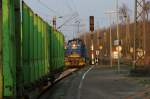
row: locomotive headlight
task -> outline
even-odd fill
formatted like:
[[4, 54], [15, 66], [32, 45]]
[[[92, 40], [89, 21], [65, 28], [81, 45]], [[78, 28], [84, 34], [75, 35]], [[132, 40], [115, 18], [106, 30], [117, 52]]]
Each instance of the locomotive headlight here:
[[77, 45], [73, 44], [73, 48], [77, 47], [75, 46]]

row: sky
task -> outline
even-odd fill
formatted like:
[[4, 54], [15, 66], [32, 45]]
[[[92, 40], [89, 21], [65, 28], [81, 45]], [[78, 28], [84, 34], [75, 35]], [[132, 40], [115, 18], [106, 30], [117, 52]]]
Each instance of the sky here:
[[[116, 9], [116, 0], [24, 0], [35, 12], [43, 18], [50, 23], [52, 22], [52, 19], [55, 15], [57, 19], [57, 27], [58, 27], [63, 24], [65, 24], [58, 30], [62, 31], [67, 39], [71, 39], [74, 37], [76, 37], [76, 32], [78, 32], [78, 25], [80, 26], [79, 30], [81, 31], [79, 32], [85, 31], [89, 31], [89, 16], [94, 16], [95, 18], [95, 28], [101, 28], [106, 27], [109, 25], [108, 16], [104, 13], [110, 11], [115, 11]], [[118, 3], [120, 7], [123, 3], [127, 5], [130, 11], [131, 18], [133, 19], [134, 13], [134, 1], [136, 0], [118, 0]], [[115, 24], [116, 21], [115, 14], [111, 15], [113, 16], [112, 20], [113, 20]], [[74, 19], [70, 20], [71, 17], [75, 17]], [[58, 17], [63, 16], [60, 18]], [[69, 23], [68, 21], [69, 20]]]

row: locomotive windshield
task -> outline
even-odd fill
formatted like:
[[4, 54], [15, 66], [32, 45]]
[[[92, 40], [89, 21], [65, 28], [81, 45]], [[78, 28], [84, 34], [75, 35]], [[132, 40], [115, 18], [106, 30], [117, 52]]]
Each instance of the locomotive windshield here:
[[72, 54], [73, 55], [77, 54], [76, 55], [78, 54], [80, 56], [84, 56], [82, 54], [84, 53], [82, 53], [84, 49], [84, 45], [82, 41], [83, 40], [78, 39], [74, 39], [69, 41], [68, 40], [67, 48], [65, 52], [65, 56], [66, 54], [67, 56]]

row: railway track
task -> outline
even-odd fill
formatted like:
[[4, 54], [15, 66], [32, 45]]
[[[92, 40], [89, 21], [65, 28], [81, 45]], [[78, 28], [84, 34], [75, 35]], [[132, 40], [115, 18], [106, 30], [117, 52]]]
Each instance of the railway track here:
[[[46, 86], [42, 87], [39, 93], [39, 95], [35, 96], [31, 96], [33, 95], [32, 92], [30, 96], [29, 94], [29, 99], [38, 99], [50, 88], [55, 84], [62, 80], [63, 79], [67, 77], [78, 70], [80, 69], [77, 68], [70, 68], [72, 69], [67, 69], [63, 72], [62, 72], [58, 78], [54, 81], [53, 85], [51, 82], [50, 84], [50, 81]], [[33, 94], [36, 95], [36, 93]]]

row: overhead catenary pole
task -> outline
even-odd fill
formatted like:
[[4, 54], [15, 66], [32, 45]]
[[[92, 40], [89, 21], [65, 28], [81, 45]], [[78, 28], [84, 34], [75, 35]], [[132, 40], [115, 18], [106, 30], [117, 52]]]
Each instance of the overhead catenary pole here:
[[110, 23], [110, 65], [112, 68], [112, 35], [111, 22], [111, 13], [109, 17]]
[[129, 22], [129, 15], [127, 13], [126, 20], [126, 43], [127, 49], [126, 54], [127, 58], [129, 54], [128, 54], [130, 50], [131, 44], [130, 36], [130, 32], [128, 31], [130, 31]]
[[82, 33], [85, 33], [84, 36], [84, 42], [86, 46], [87, 42], [86, 44], [86, 26], [85, 28], [86, 24], [85, 26], [85, 20], [83, 19], [82, 21], [83, 25], [82, 29]]
[[112, 59], [112, 31], [111, 26], [112, 22], [111, 24], [112, 19], [112, 15], [110, 15], [116, 12], [114, 11], [110, 11], [112, 12], [108, 12], [104, 13], [109, 15], [109, 19], [110, 29], [109, 27], [110, 35], [110, 66], [111, 68], [113, 64]]
[[77, 23], [77, 37], [80, 37], [80, 21], [78, 20], [74, 23]]
[[56, 16], [54, 16], [53, 19], [53, 27], [55, 31], [56, 29]]
[[[145, 21], [146, 23], [146, 18], [145, 5], [145, 3], [146, 5], [145, 0], [135, 0], [135, 8], [134, 23], [134, 51], [133, 64], [133, 68], [136, 68], [136, 63], [141, 61], [136, 60], [139, 58], [138, 57], [140, 58], [139, 59], [144, 59], [141, 57], [145, 57], [146, 49], [146, 25]], [[142, 32], [141, 28], [139, 28], [139, 25], [144, 25], [141, 27], [143, 27], [143, 31]], [[140, 56], [136, 55], [138, 54], [136, 53], [141, 53], [144, 55]], [[140, 22], [144, 22], [142, 23], [140, 24]]]
[[118, 45], [117, 44], [118, 51], [118, 72], [120, 72], [120, 54], [119, 47], [120, 43], [119, 30], [119, 23], [118, 19], [119, 21], [119, 17], [118, 13], [119, 15], [118, 10], [118, 0], [116, 0], [116, 8], [117, 14], [116, 12], [117, 22], [117, 35]]
[[144, 59], [145, 61], [145, 55], [147, 50], [146, 49], [146, 12], [145, 7], [146, 5], [145, 0], [143, 0], [143, 22], [144, 20], [143, 25], [143, 49]]
[[135, 68], [136, 60], [136, 39], [137, 25], [137, 16], [136, 18], [137, 14], [137, 0], [135, 0], [135, 9], [134, 22], [134, 50], [133, 63], [133, 68]]

